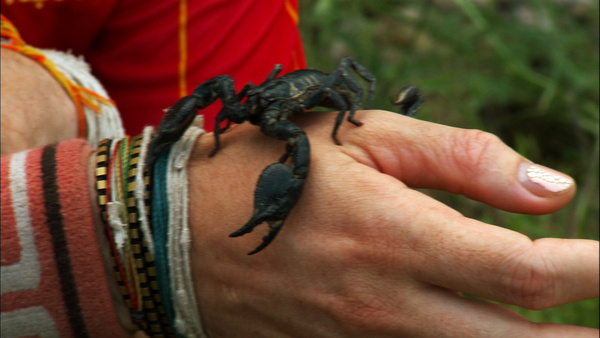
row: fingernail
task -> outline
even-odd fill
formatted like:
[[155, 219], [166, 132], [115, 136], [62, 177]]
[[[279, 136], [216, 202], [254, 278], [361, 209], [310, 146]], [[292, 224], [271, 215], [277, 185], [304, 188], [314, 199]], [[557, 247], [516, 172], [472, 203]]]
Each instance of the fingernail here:
[[543, 197], [549, 197], [558, 195], [566, 191], [573, 186], [574, 182], [572, 178], [564, 174], [543, 166], [527, 162], [522, 164], [519, 170], [519, 178], [521, 182], [529, 191], [538, 196]]

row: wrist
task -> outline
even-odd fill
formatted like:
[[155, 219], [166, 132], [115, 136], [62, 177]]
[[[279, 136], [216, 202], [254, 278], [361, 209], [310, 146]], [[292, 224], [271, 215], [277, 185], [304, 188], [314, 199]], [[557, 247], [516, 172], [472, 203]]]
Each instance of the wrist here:
[[94, 228], [100, 247], [103, 265], [103, 270], [106, 276], [108, 282], [108, 286], [115, 310], [119, 321], [124, 331], [131, 335], [140, 329], [131, 321], [131, 316], [119, 290], [119, 287], [115, 278], [115, 274], [112, 263], [109, 244], [106, 237], [103, 223], [100, 216], [100, 210], [98, 205], [97, 180], [98, 171], [97, 166], [97, 151], [90, 154], [88, 161], [88, 188], [92, 209]]
[[111, 291], [122, 325], [127, 329], [138, 327], [151, 335], [177, 333], [184, 335], [191, 333], [198, 334], [202, 332], [190, 275], [189, 238], [187, 219], [187, 158], [198, 134], [202, 133], [201, 129], [191, 127], [183, 137], [160, 154], [153, 163], [147, 163], [153, 128], [147, 127], [141, 135], [115, 140], [107, 139], [101, 142], [95, 159], [90, 159], [90, 171], [96, 174], [89, 184], [91, 198], [98, 203], [95, 207], [96, 233], [102, 241], [105, 271], [111, 277]]

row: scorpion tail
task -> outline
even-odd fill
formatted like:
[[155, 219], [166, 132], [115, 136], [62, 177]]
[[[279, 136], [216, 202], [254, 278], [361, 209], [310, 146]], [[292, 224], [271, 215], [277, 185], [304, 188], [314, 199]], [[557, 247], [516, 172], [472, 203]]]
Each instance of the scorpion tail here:
[[399, 113], [410, 117], [415, 116], [420, 108], [424, 101], [417, 87], [410, 85], [412, 86], [407, 86], [401, 89], [398, 94], [396, 99], [392, 103], [400, 106]]

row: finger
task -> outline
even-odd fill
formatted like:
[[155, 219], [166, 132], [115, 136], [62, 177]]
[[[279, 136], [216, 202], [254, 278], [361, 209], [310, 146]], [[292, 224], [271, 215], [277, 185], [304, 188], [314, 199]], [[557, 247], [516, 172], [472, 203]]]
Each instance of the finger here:
[[[598, 241], [557, 239], [546, 238], [533, 241], [521, 234], [504, 228], [494, 226], [464, 217], [446, 206], [414, 190], [405, 189], [389, 208], [384, 218], [393, 219], [396, 210], [403, 210], [402, 215], [396, 215], [395, 221], [406, 226], [391, 227], [389, 237], [396, 240], [399, 250], [405, 250], [408, 242], [409, 252], [397, 256], [411, 257], [408, 268], [415, 278], [423, 282], [465, 292], [489, 299], [533, 309], [542, 309], [584, 299], [598, 297], [599, 273]], [[406, 201], [419, 208], [409, 208]]]
[[[485, 298], [533, 309], [539, 309], [598, 296], [598, 242], [582, 240], [541, 239], [533, 242], [523, 234], [467, 218], [445, 205], [417, 191], [408, 188], [391, 176], [376, 174], [375, 170], [362, 166], [348, 166], [329, 175], [315, 175], [309, 178], [303, 199], [306, 204], [300, 205], [298, 211], [310, 206], [313, 213], [324, 208], [329, 215], [342, 215], [352, 211], [352, 221], [329, 223], [327, 219], [303, 219], [313, 226], [287, 230], [293, 241], [284, 243], [288, 249], [296, 246], [311, 247], [316, 242], [311, 234], [317, 231], [334, 240], [322, 240], [327, 246], [341, 245], [341, 253], [334, 258], [351, 257], [348, 267], [381, 270], [392, 278], [406, 278], [407, 274], [418, 281], [476, 295]], [[316, 172], [325, 172], [331, 165], [319, 148], [315, 147], [313, 166]], [[304, 241], [301, 232], [311, 239]], [[341, 201], [332, 205], [331, 200]], [[345, 250], [348, 242], [350, 251]], [[325, 190], [327, 194], [317, 193]], [[292, 214], [290, 222], [295, 221]]]
[[339, 134], [344, 136], [344, 145], [351, 143], [356, 146], [346, 147], [358, 160], [398, 179], [411, 187], [439, 189], [458, 194], [463, 194], [468, 197], [508, 211], [535, 214], [541, 214], [556, 211], [571, 200], [575, 192], [575, 185], [571, 177], [540, 165], [535, 165], [504, 144], [494, 135], [476, 130], [468, 130], [439, 125], [382, 111], [364, 111], [357, 116], [364, 124], [360, 129], [346, 124]]
[[[423, 292], [417, 293], [414, 301], [418, 301], [421, 305], [414, 315], [420, 316], [419, 310], [423, 311], [423, 316], [436, 318], [429, 321], [430, 337], [437, 337], [449, 335], [459, 337], [597, 337], [598, 330], [584, 327], [547, 323], [532, 323], [522, 316], [499, 305], [479, 300], [462, 298], [446, 290], [429, 288]], [[415, 323], [415, 333], [419, 329]], [[414, 321], [420, 323], [423, 321]]]

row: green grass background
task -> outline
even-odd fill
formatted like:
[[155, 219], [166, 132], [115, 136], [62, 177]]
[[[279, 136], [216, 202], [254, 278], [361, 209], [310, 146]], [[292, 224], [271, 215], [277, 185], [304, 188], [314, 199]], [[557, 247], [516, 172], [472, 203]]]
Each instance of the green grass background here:
[[[396, 111], [389, 101], [403, 85], [414, 84], [420, 88], [426, 101], [417, 118], [458, 127], [480, 129], [496, 134], [507, 144], [531, 160], [567, 173], [576, 179], [578, 191], [573, 201], [559, 212], [541, 216], [520, 215], [501, 211], [463, 197], [432, 191], [427, 192], [466, 215], [490, 223], [506, 227], [535, 238], [548, 237], [598, 239], [599, 199], [598, 193], [599, 161], [599, 34], [598, 1], [592, 0], [445, 0], [300, 0], [300, 25], [310, 67], [331, 72], [343, 56], [352, 56], [374, 73], [378, 81], [373, 108]], [[599, 327], [599, 301], [592, 299], [540, 311], [534, 311], [508, 306], [537, 322], [555, 322]]]

